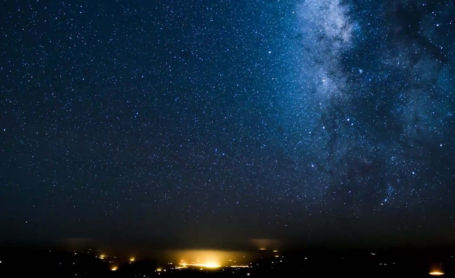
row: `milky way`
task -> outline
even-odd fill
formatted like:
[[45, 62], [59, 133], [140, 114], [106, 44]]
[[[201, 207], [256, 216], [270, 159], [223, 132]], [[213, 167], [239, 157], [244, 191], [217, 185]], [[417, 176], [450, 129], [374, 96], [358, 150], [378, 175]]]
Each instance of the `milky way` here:
[[154, 239], [159, 237], [224, 239], [259, 237], [290, 237], [305, 240], [334, 237], [334, 228], [345, 230], [339, 237], [359, 235], [368, 237], [373, 229], [378, 235], [427, 237], [435, 234], [430, 227], [438, 226], [438, 236], [446, 236], [454, 226], [455, 100], [455, 7], [452, 1], [346, 1], [339, 0], [259, 1], [129, 1], [8, 3], [1, 12], [0, 35], [0, 201], [2, 234], [5, 239], [49, 239], [73, 237]]
[[326, 189], [324, 198], [333, 204], [333, 200], [338, 199], [344, 207], [347, 200], [353, 201], [353, 206], [367, 205], [374, 209], [386, 206], [404, 208], [438, 200], [449, 191], [453, 181], [450, 152], [453, 148], [449, 139], [453, 133], [452, 103], [453, 67], [453, 42], [447, 40], [453, 34], [451, 4], [401, 3], [376, 4], [363, 7], [358, 3], [343, 4], [336, 1], [307, 1], [297, 8], [303, 35], [302, 100], [294, 108], [308, 114], [299, 124], [307, 133], [300, 142], [303, 146], [303, 156], [311, 152], [315, 158], [310, 166], [316, 169], [316, 179], [325, 179], [320, 183]]

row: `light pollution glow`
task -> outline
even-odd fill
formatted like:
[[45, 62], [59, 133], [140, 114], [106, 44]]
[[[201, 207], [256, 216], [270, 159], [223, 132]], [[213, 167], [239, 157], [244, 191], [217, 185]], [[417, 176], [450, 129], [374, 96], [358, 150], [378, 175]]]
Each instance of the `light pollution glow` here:
[[247, 252], [233, 251], [222, 250], [204, 249], [191, 249], [187, 250], [172, 250], [167, 252], [170, 261], [176, 262], [178, 268], [188, 268], [211, 269], [215, 269], [223, 267], [240, 266], [244, 267], [248, 267], [247, 263], [250, 261], [251, 257]]

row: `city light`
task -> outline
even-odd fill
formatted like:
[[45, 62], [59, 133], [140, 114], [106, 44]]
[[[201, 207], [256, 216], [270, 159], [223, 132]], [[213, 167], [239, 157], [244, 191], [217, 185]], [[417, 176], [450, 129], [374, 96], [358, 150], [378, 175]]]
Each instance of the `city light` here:
[[216, 269], [221, 267], [221, 265], [219, 263], [215, 262], [206, 262], [202, 263], [183, 263], [179, 265], [182, 268], [187, 268], [192, 267], [202, 269]]
[[213, 270], [218, 269], [224, 267], [229, 267], [233, 265], [242, 265], [247, 263], [252, 260], [250, 260], [250, 256], [247, 252], [231, 251], [226, 250], [204, 249], [189, 249], [185, 250], [174, 250], [168, 252], [169, 260], [176, 262], [176, 269], [193, 268], [203, 270]]
[[432, 276], [443, 276], [445, 273], [440, 270], [433, 270], [429, 272], [429, 275]]

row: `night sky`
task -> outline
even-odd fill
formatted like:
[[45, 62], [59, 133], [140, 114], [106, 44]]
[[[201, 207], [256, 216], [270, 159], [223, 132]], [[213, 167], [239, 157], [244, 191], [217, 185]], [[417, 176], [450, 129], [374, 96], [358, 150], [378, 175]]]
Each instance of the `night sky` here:
[[45, 241], [75, 238], [152, 241], [163, 239], [207, 244], [256, 238], [278, 238], [301, 242], [375, 240], [455, 242], [455, 1], [361, 0], [139, 1], [5, 1], [0, 12], [0, 237], [4, 241]]

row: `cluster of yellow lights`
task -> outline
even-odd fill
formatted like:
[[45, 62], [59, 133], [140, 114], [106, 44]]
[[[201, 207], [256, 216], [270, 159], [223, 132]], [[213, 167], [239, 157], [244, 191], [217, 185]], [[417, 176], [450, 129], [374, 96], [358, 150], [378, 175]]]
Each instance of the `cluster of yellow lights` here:
[[[170, 253], [176, 260], [179, 256], [180, 262], [175, 265], [175, 269], [184, 269], [191, 268], [203, 270], [215, 270], [223, 267], [238, 268], [249, 268], [252, 266], [237, 263], [238, 260], [245, 261], [245, 254], [241, 252], [218, 250], [203, 250], [200, 249], [196, 250], [178, 250]], [[100, 253], [97, 257], [101, 260], [107, 260], [109, 256], [105, 253]], [[119, 265], [111, 265], [109, 269], [114, 272], [119, 269]], [[132, 263], [136, 261], [136, 257], [130, 256], [127, 262]], [[156, 272], [166, 272], [165, 268], [160, 267], [156, 268]], [[110, 261], [108, 262], [112, 263], [114, 262]]]
[[[102, 253], [98, 255], [98, 258], [101, 260], [106, 260], [108, 256], [106, 255], [108, 254]], [[119, 268], [119, 266], [117, 265], [111, 265], [109, 270], [114, 272], [118, 270]], [[131, 264], [132, 263], [136, 261], [136, 257], [132, 256], [128, 258], [128, 260]]]

